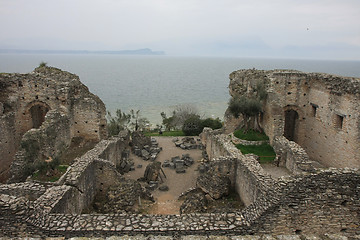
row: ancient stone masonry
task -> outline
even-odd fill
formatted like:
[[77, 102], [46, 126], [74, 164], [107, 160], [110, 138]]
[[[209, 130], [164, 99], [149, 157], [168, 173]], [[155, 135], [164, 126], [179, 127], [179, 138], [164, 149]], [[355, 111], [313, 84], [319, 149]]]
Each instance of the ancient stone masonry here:
[[[226, 173], [230, 180], [234, 184], [246, 207], [242, 210], [229, 213], [194, 213], [178, 215], [107, 214], [80, 214], [97, 191], [104, 191], [111, 186], [122, 182], [122, 176], [118, 174], [112, 159], [102, 159], [98, 156], [110, 156], [104, 152], [113, 151], [122, 152], [111, 148], [121, 145], [115, 143], [121, 139], [104, 140], [74, 163], [63, 177], [53, 187], [47, 188], [39, 187], [42, 194], [34, 201], [30, 201], [23, 197], [8, 195], [6, 191], [0, 194], [0, 232], [2, 236], [17, 237], [26, 232], [29, 236], [63, 236], [67, 237], [78, 236], [99, 236], [104, 237], [116, 235], [165, 235], [169, 236], [200, 235], [225, 235], [230, 236], [252, 234], [270, 234], [280, 235], [299, 234], [310, 235], [314, 233], [319, 234], [344, 234], [350, 236], [360, 233], [360, 187], [360, 171], [350, 169], [337, 169], [317, 170], [313, 172], [275, 180], [265, 173], [257, 161], [251, 157], [242, 155], [230, 142], [227, 135], [222, 135], [206, 128], [202, 135], [203, 140], [208, 143], [213, 142], [211, 148], [214, 165], [221, 172]], [[216, 154], [227, 152], [227, 157], [222, 157]], [[35, 187], [30, 184], [29, 188]]]
[[305, 150], [296, 143], [287, 139], [283, 136], [275, 137], [273, 143], [273, 147], [276, 152], [278, 156], [277, 163], [278, 166], [285, 166], [291, 173], [297, 174], [303, 172], [314, 172], [315, 170], [314, 166], [316, 163], [310, 160]]
[[[276, 96], [275, 92], [289, 85], [296, 85], [294, 79], [305, 78], [300, 81], [309, 81], [304, 85], [314, 84], [314, 92], [317, 88], [327, 93], [329, 97], [339, 100], [341, 105], [322, 104], [312, 102], [317, 99], [310, 90], [305, 93], [314, 96], [308, 100], [317, 106], [314, 110], [320, 124], [310, 123], [320, 128], [322, 123], [327, 124], [321, 109], [328, 109], [330, 105], [338, 111], [343, 105], [350, 106], [349, 111], [358, 110], [358, 105], [348, 104], [360, 94], [352, 85], [357, 86], [357, 79], [341, 86], [337, 84], [337, 78], [331, 78], [327, 84], [313, 79], [326, 75], [317, 74], [309, 75], [298, 72], [270, 72], [250, 70], [232, 74], [238, 77], [244, 75], [240, 86], [251, 86], [247, 83], [254, 77], [267, 79], [268, 93], [267, 104], [272, 101], [274, 105], [266, 105], [262, 123], [278, 153], [279, 165], [284, 165], [292, 171], [293, 175], [274, 179], [265, 171], [254, 156], [242, 154], [231, 141], [231, 136], [223, 134], [221, 130], [212, 130], [206, 127], [200, 137], [209, 159], [204, 163], [204, 176], [200, 177], [198, 187], [202, 192], [192, 189], [186, 192], [184, 196], [189, 196], [188, 203], [182, 209], [183, 215], [153, 215], [124, 213], [86, 214], [82, 212], [92, 204], [96, 194], [108, 192], [128, 189], [136, 198], [113, 199], [114, 205], [123, 207], [124, 200], [134, 203], [140, 192], [117, 171], [126, 159], [130, 138], [128, 132], [121, 132], [118, 137], [100, 141], [95, 147], [74, 161], [63, 176], [56, 183], [48, 184], [29, 182], [0, 185], [0, 237], [23, 238], [70, 237], [101, 237], [120, 236], [120, 239], [161, 239], [325, 239], [360, 239], [360, 169], [317, 168], [302, 147], [300, 130], [293, 135], [295, 142], [283, 137], [285, 112], [297, 109], [299, 119], [310, 117], [298, 108], [298, 102], [291, 98], [296, 92], [283, 96]], [[193, 211], [203, 212], [207, 197], [220, 197], [229, 186], [237, 192], [246, 207], [229, 212], [203, 213], [194, 213]], [[48, 118], [57, 114], [52, 107], [47, 111], [44, 104], [30, 111], [36, 112], [35, 129], [20, 137], [25, 141], [32, 138], [25, 136], [34, 132], [39, 140], [45, 131], [50, 131], [54, 127], [45, 128]], [[352, 127], [359, 112], [346, 113], [341, 122], [336, 122], [339, 131], [344, 132], [346, 127]], [[1, 101], [4, 119], [10, 119], [16, 114], [10, 106], [16, 106]], [[343, 133], [336, 137], [353, 141], [353, 135]], [[332, 162], [339, 161], [336, 150], [332, 152]], [[286, 83], [276, 83], [279, 76], [287, 79]], [[47, 112], [44, 122], [40, 122], [43, 111]], [[56, 119], [62, 119], [61, 114], [67, 115], [59, 110]], [[71, 114], [65, 121], [72, 123], [73, 119]], [[44, 70], [30, 74], [34, 78]], [[306, 128], [295, 121], [294, 126]], [[194, 198], [202, 200], [192, 205]], [[18, 151], [19, 156], [26, 156], [26, 151], [22, 153]], [[287, 118], [297, 116], [293, 111]], [[305, 97], [302, 92], [297, 94], [299, 98]], [[70, 130], [71, 137], [74, 129], [70, 123]], [[46, 143], [42, 141], [33, 141], [40, 145]], [[47, 148], [43, 153], [49, 153], [53, 150]], [[345, 147], [345, 150], [353, 151], [353, 147]], [[48, 78], [53, 76], [50, 71]]]
[[[236, 71], [230, 74], [229, 92], [231, 96], [247, 95], [254, 91], [256, 85], [260, 82], [264, 84], [267, 94], [267, 98], [263, 106], [263, 111], [259, 120], [272, 145], [276, 137], [284, 136], [289, 140], [295, 142], [305, 149], [311, 160], [315, 160], [328, 167], [360, 167], [360, 152], [359, 148], [360, 134], [360, 78], [343, 77], [319, 73], [305, 73], [293, 70], [274, 70], [268, 71], [251, 69]], [[227, 110], [226, 121], [228, 132], [236, 126], [236, 122]]]
[[57, 158], [69, 145], [72, 138], [78, 137], [88, 141], [99, 141], [107, 136], [106, 129], [105, 106], [99, 98], [90, 92], [87, 87], [80, 82], [78, 76], [52, 67], [40, 67], [27, 74], [0, 74], [0, 153], [1, 157], [0, 172], [0, 181], [6, 180], [9, 176], [9, 169], [14, 160], [11, 176], [13, 182], [25, 179], [21, 173], [26, 163]]

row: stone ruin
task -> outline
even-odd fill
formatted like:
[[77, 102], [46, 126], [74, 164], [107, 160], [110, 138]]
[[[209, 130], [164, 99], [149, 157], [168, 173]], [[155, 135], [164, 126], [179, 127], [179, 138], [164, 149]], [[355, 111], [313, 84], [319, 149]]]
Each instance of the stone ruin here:
[[188, 154], [183, 154], [181, 158], [178, 156], [172, 157], [171, 160], [165, 160], [163, 163], [162, 167], [167, 167], [176, 171], [176, 173], [185, 173], [187, 168], [194, 164], [194, 159]]
[[175, 138], [173, 141], [176, 147], [178, 147], [184, 150], [197, 149], [202, 149], [203, 147], [199, 138], [195, 139], [194, 137], [184, 137], [182, 138]]
[[139, 132], [133, 132], [132, 135], [132, 149], [135, 155], [140, 157], [144, 160], [146, 161], [150, 160], [151, 161], [155, 161], [162, 148], [158, 146], [156, 139], [149, 137], [145, 136], [143, 133]]
[[63, 153], [67, 151], [72, 139], [78, 138], [85, 142], [90, 141], [98, 142], [107, 137], [105, 114], [106, 110], [103, 102], [95, 95], [89, 92], [88, 88], [81, 83], [78, 76], [52, 67], [39, 67], [29, 74], [5, 73], [0, 73], [0, 153], [1, 157], [0, 172], [0, 181], [16, 182], [25, 179], [23, 172], [29, 164], [59, 157]]
[[[306, 73], [294, 70], [267, 70], [245, 69], [236, 71], [230, 74], [229, 92], [231, 96], [250, 95], [254, 93], [258, 84], [263, 84], [267, 93], [267, 97], [258, 121], [270, 139], [270, 144], [280, 146], [280, 142], [285, 144], [285, 140], [276, 141], [281, 137], [297, 144], [305, 150], [311, 160], [319, 162], [322, 166], [340, 168], [349, 167], [360, 168], [360, 153], [359, 149], [360, 129], [360, 78], [344, 77], [321, 73]], [[225, 115], [225, 123], [226, 133], [231, 133], [238, 125], [242, 118], [234, 119], [228, 109]], [[281, 148], [288, 148], [284, 144]]]
[[[142, 196], [140, 188], [131, 182], [127, 182], [117, 169], [122, 164], [130, 143], [130, 136], [124, 131], [118, 137], [100, 141], [95, 147], [80, 157], [76, 158], [63, 176], [56, 183], [39, 183], [31, 181], [0, 185], [0, 237], [29, 238], [63, 237], [68, 238], [79, 236], [107, 238], [111, 236], [118, 236], [122, 239], [146, 239], [150, 238], [175, 239], [213, 239], [358, 239], [360, 234], [360, 173], [358, 169], [342, 168], [319, 169], [312, 165], [307, 152], [301, 150], [300, 144], [294, 144], [281, 134], [269, 134], [270, 140], [281, 156], [280, 163], [292, 171], [293, 175], [276, 179], [272, 178], [251, 155], [244, 155], [235, 147], [226, 134], [205, 128], [200, 137], [208, 158], [202, 174], [199, 178], [197, 188], [189, 191], [189, 203], [194, 203], [200, 199], [199, 204], [185, 204], [180, 215], [159, 215], [133, 214], [128, 212], [110, 213], [84, 213], [94, 202], [96, 196], [124, 190], [131, 193], [132, 198], [116, 199], [108, 195], [106, 200], [126, 209], [136, 205], [136, 197]], [[211, 199], [221, 196], [230, 183], [230, 189], [234, 189], [245, 206], [230, 212], [222, 212], [204, 213]], [[8, 98], [1, 91], [2, 119], [1, 124], [18, 123], [14, 121], [7, 122], [16, 112], [12, 106], [14, 98]], [[337, 81], [331, 78], [328, 88], [331, 94], [348, 96], [349, 91], [358, 94], [351, 86], [358, 80], [336, 86]], [[45, 68], [26, 75], [30, 79], [44, 78], [49, 80], [67, 75], [56, 70]], [[83, 133], [81, 128], [76, 128], [77, 124], [84, 125], [83, 122], [75, 124], [72, 115], [65, 115], [64, 127], [70, 122], [70, 134]], [[85, 133], [94, 133], [100, 140], [102, 126], [96, 117], [91, 118], [96, 128], [84, 129]], [[5, 89], [15, 89], [30, 85], [36, 88], [32, 82], [8, 80], [12, 83]], [[286, 73], [278, 75], [281, 78], [286, 77], [291, 80], [289, 85], [294, 85], [295, 77], [304, 78], [303, 74]], [[87, 116], [87, 111], [99, 113], [98, 108], [79, 108], [76, 116]], [[351, 124], [356, 113], [343, 118], [343, 128]], [[316, 75], [309, 75], [308, 79], [316, 91]], [[14, 142], [8, 133], [1, 139], [3, 144], [7, 140]], [[70, 98], [78, 91], [65, 88]], [[17, 79], [18, 75], [5, 74], [0, 77]], [[46, 120], [40, 127], [40, 137], [46, 129]], [[62, 88], [53, 87], [58, 90], [50, 98], [55, 98]], [[72, 107], [78, 101], [65, 99], [65, 104], [70, 100]], [[270, 75], [275, 85], [277, 75]], [[36, 111], [41, 113], [45, 109], [38, 106]], [[37, 127], [39, 121], [34, 120], [32, 127]], [[38, 99], [43, 99], [43, 95], [38, 90]], [[8, 91], [8, 96], [19, 93]], [[264, 116], [264, 123], [271, 120]], [[343, 135], [341, 139], [353, 139]], [[63, 109], [61, 101], [56, 103]], [[268, 130], [279, 131], [268, 126]], [[20, 75], [20, 79], [25, 80], [25, 76]]]

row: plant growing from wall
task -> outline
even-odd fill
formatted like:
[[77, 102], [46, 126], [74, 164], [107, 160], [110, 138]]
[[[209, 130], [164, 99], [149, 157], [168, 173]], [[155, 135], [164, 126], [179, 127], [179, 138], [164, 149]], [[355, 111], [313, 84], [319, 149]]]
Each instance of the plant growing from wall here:
[[39, 64], [39, 67], [46, 67], [47, 65], [47, 63], [43, 61]]

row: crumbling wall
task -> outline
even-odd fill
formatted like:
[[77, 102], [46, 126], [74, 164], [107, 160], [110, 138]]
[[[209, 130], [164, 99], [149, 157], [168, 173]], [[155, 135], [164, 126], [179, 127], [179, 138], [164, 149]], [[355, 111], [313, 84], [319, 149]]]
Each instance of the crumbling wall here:
[[255, 159], [250, 155], [243, 155], [240, 150], [237, 149], [231, 141], [231, 139], [228, 135], [219, 134], [219, 132], [214, 131], [209, 128], [205, 128], [202, 133], [201, 136], [203, 143], [206, 144], [206, 148], [208, 155], [212, 157], [209, 159], [215, 159], [223, 156], [227, 156], [235, 162], [234, 167], [232, 170], [232, 174], [233, 184], [243, 203], [248, 206], [261, 196], [265, 195], [268, 191], [272, 191], [273, 186], [275, 182], [263, 169], [256, 159]]
[[[107, 137], [106, 128], [106, 121], [105, 117], [106, 113], [105, 104], [96, 96], [89, 92], [88, 88], [81, 83], [78, 76], [52, 67], [38, 67], [33, 72], [26, 74], [8, 74], [4, 73], [0, 74], [0, 86], [2, 91], [0, 93], [0, 131], [1, 135], [0, 144], [0, 153], [2, 157], [0, 167], [0, 180], [4, 181], [8, 176], [8, 172], [16, 154], [21, 158], [25, 153], [21, 152], [17, 153], [20, 147], [20, 143], [24, 134], [31, 129], [38, 129], [42, 127], [46, 119], [46, 115], [53, 111], [55, 111], [68, 118], [68, 124], [65, 128], [70, 130], [70, 134], [66, 134], [70, 139], [65, 142], [70, 142], [71, 138], [76, 137], [81, 137], [85, 140], [92, 141], [99, 141]], [[57, 147], [51, 147], [51, 152], [50, 157], [54, 158], [59, 152]], [[55, 134], [51, 134], [48, 140], [51, 144]], [[43, 152], [43, 155], [48, 156], [50, 152]], [[40, 150], [48, 149], [44, 147]]]
[[[121, 181], [121, 175], [117, 172], [115, 164], [118, 160], [118, 156], [114, 154], [110, 155], [105, 153], [111, 152], [120, 153], [125, 150], [129, 142], [129, 137], [123, 133], [123, 137], [119, 138], [114, 138], [110, 140], [103, 140], [99, 143], [91, 150], [75, 161], [75, 163], [71, 165], [67, 172], [59, 179], [59, 183], [71, 187], [64, 190], [62, 197], [58, 197], [60, 202], [55, 205], [59, 207], [54, 208], [56, 212], [67, 213], [81, 213], [82, 210], [86, 208], [92, 203], [95, 196], [100, 190], [106, 192], [107, 188]], [[109, 159], [101, 159], [102, 156], [107, 156]], [[50, 189], [49, 191], [55, 191]]]
[[302, 233], [306, 234], [315, 233], [323, 234], [327, 232], [359, 234], [360, 230], [360, 216], [359, 212], [360, 208], [360, 191], [358, 187], [360, 182], [359, 170], [341, 169], [329, 169], [327, 170], [321, 170], [315, 173], [299, 176], [298, 177], [280, 181], [281, 188], [276, 188], [280, 193], [267, 198], [261, 199], [256, 202], [257, 206], [266, 206], [267, 203], [271, 206], [255, 218], [253, 223], [254, 231], [259, 233], [272, 232], [280, 232], [286, 234], [298, 234]]
[[71, 141], [70, 130], [70, 125], [68, 116], [60, 113], [55, 110], [51, 110], [46, 114], [44, 123], [37, 129], [32, 128], [24, 134], [20, 144], [20, 147], [12, 165], [8, 182], [15, 182], [24, 181], [26, 177], [26, 169], [36, 162], [45, 161], [45, 160], [52, 161], [63, 153], [69, 146]]
[[275, 137], [273, 143], [273, 147], [278, 157], [277, 162], [278, 160], [278, 166], [282, 166], [287, 168], [291, 172], [294, 174], [298, 174], [302, 172], [314, 172], [315, 170], [313, 163], [309, 158], [305, 150], [296, 143], [287, 139], [283, 136]]
[[43, 184], [31, 182], [21, 182], [23, 183], [6, 184], [0, 185], [0, 194], [11, 195], [9, 196], [19, 197], [23, 197], [29, 200], [35, 200], [45, 193], [45, 192], [48, 187], [46, 184]]
[[[218, 235], [273, 234], [321, 234], [325, 233], [353, 235], [360, 234], [359, 226], [360, 218], [360, 170], [342, 169], [329, 169], [281, 179], [277, 181], [267, 178], [250, 158], [241, 155], [233, 149], [228, 147], [226, 138], [220, 138], [210, 130], [205, 129], [208, 138], [212, 138], [217, 142], [222, 141], [226, 144], [218, 146], [226, 149], [233, 156], [227, 157], [221, 157], [213, 162], [216, 166], [231, 174], [232, 168], [236, 169], [235, 175], [239, 184], [248, 181], [241, 191], [251, 191], [250, 187], [259, 190], [256, 194], [249, 192], [253, 197], [245, 209], [230, 213], [192, 214], [172, 215], [104, 214], [78, 214], [82, 207], [79, 199], [84, 198], [100, 185], [109, 173], [108, 183], [120, 178], [115, 171], [115, 166], [109, 161], [97, 158], [106, 150], [106, 146], [115, 146], [106, 141], [100, 144], [77, 161], [68, 171], [62, 179], [58, 181], [58, 185], [47, 189], [45, 193], [34, 202], [28, 201], [24, 198], [0, 194], [0, 236], [20, 237], [24, 232], [31, 236], [46, 237], [100, 236], [149, 234], [160, 235], [205, 235], [214, 234]], [[88, 179], [87, 175], [91, 175], [95, 180]]]
[[344, 167], [360, 167], [360, 152], [358, 147], [360, 132], [359, 127], [360, 111], [360, 79], [356, 78], [344, 77], [318, 73], [305, 73], [293, 70], [276, 70], [266, 71], [253, 69], [236, 71], [230, 74], [229, 92], [232, 97], [251, 92], [253, 86], [259, 79], [266, 81], [267, 98], [263, 105], [263, 111], [260, 123], [272, 144], [276, 136], [285, 136], [290, 140], [295, 142], [305, 149], [311, 159], [320, 162], [323, 166]]

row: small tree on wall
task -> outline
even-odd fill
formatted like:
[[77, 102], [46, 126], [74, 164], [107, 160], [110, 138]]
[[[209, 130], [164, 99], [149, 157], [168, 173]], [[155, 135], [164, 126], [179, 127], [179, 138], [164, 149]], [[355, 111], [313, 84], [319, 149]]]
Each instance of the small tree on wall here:
[[251, 94], [232, 97], [229, 102], [229, 109], [233, 116], [237, 118], [241, 115], [243, 119], [242, 124], [240, 127], [245, 129], [245, 133], [250, 129], [261, 132], [263, 131], [258, 121], [259, 115], [262, 110], [262, 102], [267, 98], [267, 94], [264, 83], [259, 81]]

